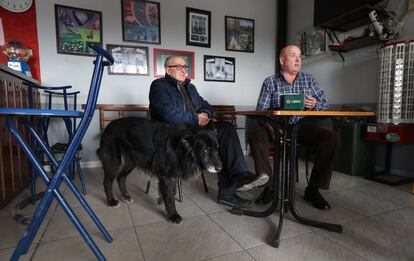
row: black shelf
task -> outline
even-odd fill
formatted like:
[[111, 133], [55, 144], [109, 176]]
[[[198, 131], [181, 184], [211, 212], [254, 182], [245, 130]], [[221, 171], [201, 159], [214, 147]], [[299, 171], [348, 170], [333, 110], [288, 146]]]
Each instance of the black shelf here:
[[329, 47], [332, 51], [345, 52], [364, 47], [379, 44], [384, 42], [376, 37], [365, 36], [363, 37], [362, 37], [351, 40], [344, 41], [343, 43], [333, 45], [329, 45]]
[[373, 10], [377, 10], [375, 11], [381, 12], [381, 10], [375, 6], [371, 5], [364, 5], [359, 8], [352, 11], [346, 14], [342, 15], [330, 20], [323, 23], [319, 25], [320, 27], [337, 31], [344, 32], [358, 27], [364, 25], [371, 23], [369, 17], [369, 13]]

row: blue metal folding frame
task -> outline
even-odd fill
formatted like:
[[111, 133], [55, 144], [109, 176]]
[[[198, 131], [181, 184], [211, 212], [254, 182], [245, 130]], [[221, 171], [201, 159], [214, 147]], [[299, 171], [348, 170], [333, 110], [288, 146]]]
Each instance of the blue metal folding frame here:
[[[60, 185], [64, 181], [92, 219], [108, 242], [112, 242], [112, 238], [91, 208], [76, 188], [68, 175], [71, 163], [76, 155], [77, 150], [91, 122], [95, 109], [99, 92], [104, 66], [113, 64], [114, 60], [112, 56], [99, 46], [90, 44], [89, 47], [95, 50], [97, 54], [89, 92], [85, 110], [84, 112], [65, 110], [31, 109], [17, 108], [0, 108], [0, 116], [6, 116], [6, 125], [11, 134], [27, 156], [33, 167], [48, 187], [33, 215], [31, 223], [26, 230], [18, 244], [10, 260], [18, 260], [21, 255], [26, 254], [54, 198], [56, 199], [93, 252], [98, 260], [106, 260], [104, 256], [62, 195], [59, 189]], [[46, 144], [35, 128], [33, 128], [28, 118], [34, 116], [66, 118], [80, 118], [80, 122], [61, 161], [58, 162], [51, 151], [50, 147]], [[16, 124], [17, 120], [21, 121], [41, 148], [56, 169], [55, 175], [50, 179], [47, 174], [35, 152], [24, 140]]]

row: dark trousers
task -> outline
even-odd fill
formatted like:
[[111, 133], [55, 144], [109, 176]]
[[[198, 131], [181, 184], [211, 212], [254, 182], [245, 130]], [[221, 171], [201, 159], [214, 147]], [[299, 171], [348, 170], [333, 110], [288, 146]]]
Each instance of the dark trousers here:
[[[309, 185], [312, 186], [323, 189], [329, 189], [329, 186], [333, 170], [339, 151], [340, 141], [339, 137], [337, 133], [317, 125], [317, 121], [314, 121], [305, 119], [299, 129], [298, 136], [298, 142], [301, 145], [311, 147], [315, 152], [316, 156], [311, 174]], [[255, 169], [256, 173], [265, 173], [269, 175], [270, 179], [266, 186], [271, 186], [272, 182], [273, 174], [269, 157], [269, 150], [272, 146], [273, 142], [269, 132], [264, 126], [258, 126], [248, 134], [248, 138], [255, 164]], [[278, 152], [275, 151], [275, 158]]]
[[220, 157], [222, 161], [223, 169], [218, 175], [218, 186], [222, 193], [226, 193], [231, 194], [235, 193], [235, 188], [232, 187], [233, 181], [238, 175], [245, 173], [248, 169], [245, 160], [244, 156], [236, 130], [231, 123], [223, 121], [218, 121], [214, 123], [217, 133], [217, 137], [219, 145], [219, 149]]

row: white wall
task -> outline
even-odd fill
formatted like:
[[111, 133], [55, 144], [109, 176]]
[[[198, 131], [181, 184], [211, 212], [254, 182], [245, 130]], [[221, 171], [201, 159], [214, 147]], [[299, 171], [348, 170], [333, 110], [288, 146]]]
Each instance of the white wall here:
[[[42, 83], [48, 85], [72, 84], [75, 89], [80, 90], [83, 94], [87, 90], [91, 73], [92, 57], [57, 54], [56, 49], [54, 10], [54, 3], [101, 11], [103, 20], [103, 43], [133, 45], [148, 46], [150, 59], [150, 76], [127, 76], [109, 75], [105, 72], [98, 103], [124, 103], [148, 104], [148, 97], [149, 87], [153, 79], [153, 48], [162, 48], [191, 51], [195, 52], [195, 69], [196, 77], [194, 81], [201, 95], [213, 104], [224, 104], [251, 105], [256, 103], [259, 89], [264, 78], [274, 72], [275, 42], [274, 32], [275, 28], [275, 0], [262, 0], [258, 1], [250, 0], [205, 0], [161, 0], [161, 45], [147, 45], [122, 41], [121, 6], [118, 0], [69, 0], [63, 1], [43, 0], [37, 2], [37, 11], [41, 73]], [[255, 53], [248, 53], [225, 51], [224, 34], [224, 15], [255, 19]], [[212, 15], [211, 34], [211, 48], [206, 48], [191, 46], [186, 46], [185, 33], [186, 6], [211, 11]], [[211, 55], [236, 57], [236, 83], [203, 82], [203, 58], [204, 54]]]
[[[161, 11], [161, 45], [149, 45], [122, 41], [121, 7], [120, 0], [67, 0], [63, 1], [47, 0], [36, 1], [41, 73], [42, 84], [52, 86], [71, 84], [75, 90], [81, 91], [81, 103], [85, 102], [92, 70], [93, 57], [57, 54], [54, 9], [54, 4], [58, 4], [100, 11], [102, 12], [103, 44], [116, 44], [148, 46], [150, 59], [150, 76], [130, 76], [108, 75], [105, 70], [98, 103], [121, 104], [149, 104], [148, 97], [150, 84], [154, 80], [153, 63], [153, 48], [160, 48], [182, 50], [195, 52], [195, 79], [193, 80], [201, 95], [212, 104], [229, 104], [255, 106], [262, 82], [264, 78], [274, 73], [275, 41], [275, 0], [159, 0]], [[254, 19], [255, 23], [255, 42], [254, 53], [249, 53], [225, 51], [224, 20], [225, 15]], [[185, 29], [186, 7], [211, 11], [211, 48], [205, 48], [186, 45]], [[236, 57], [236, 83], [204, 82], [203, 71], [203, 55], [212, 55]], [[82, 156], [84, 161], [91, 161], [96, 160], [95, 150], [98, 146], [99, 130], [97, 115], [96, 114], [83, 142]], [[53, 135], [60, 139], [64, 132], [56, 128]]]

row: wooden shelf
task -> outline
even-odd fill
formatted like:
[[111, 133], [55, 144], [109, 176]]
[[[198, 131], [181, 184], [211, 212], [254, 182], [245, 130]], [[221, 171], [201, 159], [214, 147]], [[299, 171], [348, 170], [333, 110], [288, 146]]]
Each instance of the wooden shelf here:
[[373, 37], [366, 36], [358, 38], [352, 40], [346, 41], [338, 45], [329, 45], [329, 48], [333, 51], [345, 52], [364, 47], [379, 44], [383, 42], [384, 41], [382, 41], [376, 37]]

